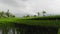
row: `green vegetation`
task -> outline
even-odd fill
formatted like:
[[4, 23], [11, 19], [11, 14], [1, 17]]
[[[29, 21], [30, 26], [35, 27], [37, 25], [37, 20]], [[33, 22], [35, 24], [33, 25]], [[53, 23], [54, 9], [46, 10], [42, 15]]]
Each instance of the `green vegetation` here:
[[60, 27], [58, 30], [58, 34], [60, 34]]
[[[28, 18], [30, 17], [26, 18], [0, 18], [0, 22], [3, 23], [17, 23], [30, 25], [34, 25], [47, 26], [60, 26], [60, 20], [51, 20], [47, 19], [48, 17], [42, 17], [38, 18], [40, 17], [34, 17], [36, 18], [32, 17]], [[50, 18], [60, 18], [58, 17], [54, 16], [56, 17], [49, 17]], [[41, 19], [46, 19], [48, 20], [40, 20]], [[36, 19], [40, 19], [39, 20], [35, 20]], [[34, 20], [30, 20], [33, 19], [34, 19]]]
[[[3, 32], [5, 32], [3, 34], [7, 34], [8, 31], [7, 31], [7, 27], [9, 29], [11, 27], [13, 28], [13, 31], [14, 31], [14, 23], [18, 23], [18, 24], [26, 24], [26, 25], [32, 25], [32, 26], [35, 25], [35, 26], [45, 26], [45, 27], [49, 27], [50, 26], [50, 27], [59, 27], [60, 28], [60, 20], [50, 20], [48, 18], [59, 18], [60, 16], [44, 16], [44, 17], [23, 17], [23, 18], [14, 18], [14, 17], [11, 18], [10, 16], [9, 18], [0, 18], [0, 26], [3, 29], [4, 29]], [[46, 20], [40, 20], [40, 19], [46, 19]], [[58, 31], [59, 34], [60, 30]], [[39, 19], [39, 20], [36, 20], [36, 19]], [[47, 18], [47, 19], [46, 18]]]
[[[8, 12], [1, 11], [0, 14], [0, 29], [2, 29], [2, 34], [8, 34], [8, 30], [11, 29], [12, 29], [13, 33], [14, 34], [15, 34], [15, 29], [17, 33], [18, 34], [28, 34], [26, 33], [33, 34], [31, 33], [39, 34], [37, 33], [42, 34], [40, 33], [45, 34], [53, 34], [54, 32], [54, 34], [58, 32], [58, 34], [60, 34], [60, 15], [50, 16], [46, 16], [45, 13], [46, 15], [46, 11], [44, 11], [42, 12], [43, 16], [40, 16], [41, 13], [39, 12], [36, 13], [38, 14], [33, 16], [27, 15], [20, 18], [15, 17], [15, 15], [13, 15], [13, 14], [9, 12], [9, 10], [6, 11]], [[33, 28], [34, 31], [32, 31]], [[28, 32], [31, 31], [30, 33]], [[37, 26], [37, 27], [36, 28], [36, 26]]]
[[15, 15], [11, 14], [8, 9], [7, 12], [1, 11], [0, 14], [0, 18], [6, 18], [11, 17], [15, 17]]

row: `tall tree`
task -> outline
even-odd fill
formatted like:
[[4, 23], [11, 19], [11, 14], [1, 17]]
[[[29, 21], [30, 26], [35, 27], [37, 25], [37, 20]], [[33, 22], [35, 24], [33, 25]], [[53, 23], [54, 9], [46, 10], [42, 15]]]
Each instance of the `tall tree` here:
[[41, 13], [37, 12], [38, 16], [40, 16], [40, 14]]
[[2, 11], [1, 14], [1, 16], [4, 16], [4, 11]]
[[0, 18], [3, 17], [15, 17], [15, 15], [11, 14], [8, 9], [7, 12], [1, 11], [0, 14]]
[[0, 17], [3, 17], [4, 15], [4, 11], [0, 12]]
[[9, 10], [7, 10], [6, 15], [8, 18], [10, 14]]
[[43, 12], [43, 16], [45, 16], [46, 11], [43, 10], [42, 14]]

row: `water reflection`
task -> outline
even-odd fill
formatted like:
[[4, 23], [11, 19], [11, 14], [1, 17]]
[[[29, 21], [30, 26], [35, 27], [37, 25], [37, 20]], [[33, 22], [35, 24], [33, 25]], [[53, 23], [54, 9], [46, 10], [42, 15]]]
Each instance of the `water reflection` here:
[[58, 32], [58, 27], [50, 27], [40, 26], [36, 26], [26, 25], [18, 24], [20, 25], [16, 24], [15, 26], [11, 26], [11, 28], [9, 25], [9, 27], [6, 25], [2, 27], [0, 27], [0, 34], [57, 34]]
[[0, 28], [0, 34], [2, 34], [2, 30]]
[[0, 29], [0, 34], [19, 34], [17, 33], [21, 34], [20, 33], [16, 31], [18, 30], [12, 28], [10, 29], [11, 28], [7, 29]]

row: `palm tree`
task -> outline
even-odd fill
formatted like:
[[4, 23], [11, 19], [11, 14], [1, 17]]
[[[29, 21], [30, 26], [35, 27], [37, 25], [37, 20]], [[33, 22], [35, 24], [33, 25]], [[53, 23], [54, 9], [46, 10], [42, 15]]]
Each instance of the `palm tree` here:
[[1, 14], [2, 18], [4, 15], [4, 11], [2, 11]]
[[6, 17], [4, 18], [9, 17], [15, 17], [15, 15], [11, 14], [8, 9], [7, 12], [2, 11], [1, 13], [0, 11], [0, 18], [2, 17]]
[[41, 13], [37, 12], [38, 16], [40, 16], [40, 14]]
[[10, 14], [9, 10], [8, 9], [6, 13], [5, 13], [8, 18]]
[[45, 16], [46, 11], [41, 12], [43, 13], [43, 16]]
[[4, 15], [4, 11], [0, 12], [0, 17], [3, 17]]
[[15, 15], [11, 14], [8, 9], [7, 12], [4, 14], [8, 17], [15, 17]]

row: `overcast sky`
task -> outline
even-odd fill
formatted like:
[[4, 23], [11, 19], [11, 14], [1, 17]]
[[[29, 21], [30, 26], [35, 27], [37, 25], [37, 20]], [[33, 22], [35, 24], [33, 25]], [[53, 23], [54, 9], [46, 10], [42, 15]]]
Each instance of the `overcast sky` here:
[[3, 11], [1, 10], [6, 11], [9, 9], [11, 13], [15, 14], [17, 16], [22, 16], [28, 14], [33, 15], [37, 14], [35, 13], [39, 11], [40, 12], [42, 12], [44, 9], [47, 13], [48, 14], [60, 14], [60, 0], [0, 0], [0, 11]]

